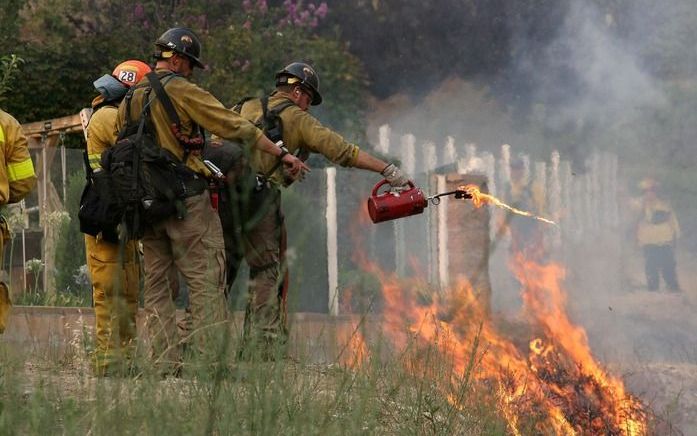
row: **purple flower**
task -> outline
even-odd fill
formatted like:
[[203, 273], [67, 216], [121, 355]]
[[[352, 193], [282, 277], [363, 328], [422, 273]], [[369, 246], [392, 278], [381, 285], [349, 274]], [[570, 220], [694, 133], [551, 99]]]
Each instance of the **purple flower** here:
[[319, 6], [315, 11], [314, 14], [321, 19], [325, 18], [328, 12], [328, 7], [326, 2], [322, 2]]
[[143, 19], [145, 15], [145, 12], [144, 7], [142, 3], [136, 3], [135, 7], [134, 8], [134, 17], [138, 19]]
[[268, 5], [266, 0], [258, 0], [257, 5], [258, 10], [263, 14], [265, 14], [267, 11], [268, 13]]
[[252, 0], [243, 0], [242, 5], [243, 9], [245, 12], [246, 13], [250, 13], [253, 7], [252, 2]]

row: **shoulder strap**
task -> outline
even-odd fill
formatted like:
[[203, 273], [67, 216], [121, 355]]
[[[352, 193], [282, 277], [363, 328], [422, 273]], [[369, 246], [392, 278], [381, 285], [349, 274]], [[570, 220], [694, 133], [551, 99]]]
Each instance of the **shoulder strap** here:
[[145, 74], [152, 88], [155, 92], [158, 99], [159, 99], [168, 115], [172, 123], [178, 126], [181, 124], [180, 119], [173, 105], [171, 100], [165, 91], [159, 78], [155, 71]]
[[233, 106], [232, 110], [238, 113], [238, 114], [241, 113], [242, 106], [248, 101], [254, 99], [254, 97], [247, 96], [240, 100]]
[[86, 175], [86, 179], [88, 182], [92, 179], [93, 173], [93, 171], [89, 162], [89, 158], [88, 153], [86, 147], [83, 151], [83, 161], [85, 165]]
[[[263, 127], [266, 135], [272, 142], [282, 141], [283, 137], [283, 127], [279, 115], [287, 108], [296, 104], [290, 100], [286, 100], [269, 110], [268, 107], [268, 102], [269, 96], [261, 97]], [[277, 162], [271, 170], [264, 175], [267, 178], [271, 176], [282, 164], [282, 160], [280, 157]]]

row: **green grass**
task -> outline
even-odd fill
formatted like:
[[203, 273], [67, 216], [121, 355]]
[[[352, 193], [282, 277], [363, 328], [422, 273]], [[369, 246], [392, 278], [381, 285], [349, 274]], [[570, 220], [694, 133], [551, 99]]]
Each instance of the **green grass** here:
[[[407, 351], [396, 355], [385, 350], [373, 349], [373, 357], [357, 369], [350, 369], [334, 362], [317, 363], [306, 357], [278, 362], [239, 362], [227, 355], [230, 370], [218, 372], [196, 362], [186, 367], [182, 378], [160, 378], [145, 358], [138, 361], [142, 373], [137, 377], [96, 379], [89, 373], [84, 341], [78, 341], [59, 358], [19, 350], [7, 343], [0, 341], [0, 434], [90, 434], [94, 435], [165, 434], [284, 434], [297, 435], [330, 434], [449, 434], [506, 435], [506, 424], [498, 414], [494, 397], [485, 385], [473, 387], [471, 374], [476, 359], [465, 374], [452, 377], [451, 365], [432, 350]], [[227, 346], [223, 355], [236, 348]]]

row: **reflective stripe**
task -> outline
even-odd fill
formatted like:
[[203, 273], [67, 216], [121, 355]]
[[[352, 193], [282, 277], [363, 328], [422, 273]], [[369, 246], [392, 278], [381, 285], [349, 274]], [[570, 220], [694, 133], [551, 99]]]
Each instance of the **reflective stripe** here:
[[12, 163], [8, 164], [7, 168], [8, 176], [8, 181], [11, 182], [24, 179], [35, 176], [33, 164], [31, 158], [29, 158], [24, 161], [16, 163]]
[[4, 131], [1, 125], [0, 128], [0, 142], [5, 142], [5, 136]]
[[89, 154], [88, 157], [89, 164], [90, 166], [93, 170], [100, 169], [101, 167], [100, 160], [101, 162], [101, 154]]

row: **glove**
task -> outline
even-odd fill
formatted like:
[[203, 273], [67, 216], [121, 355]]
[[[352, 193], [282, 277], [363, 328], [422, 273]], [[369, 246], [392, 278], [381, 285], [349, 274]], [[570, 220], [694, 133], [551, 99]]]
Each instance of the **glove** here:
[[397, 188], [406, 186], [409, 182], [409, 178], [397, 167], [393, 164], [390, 164], [382, 170], [381, 174], [388, 182], [391, 186]]

